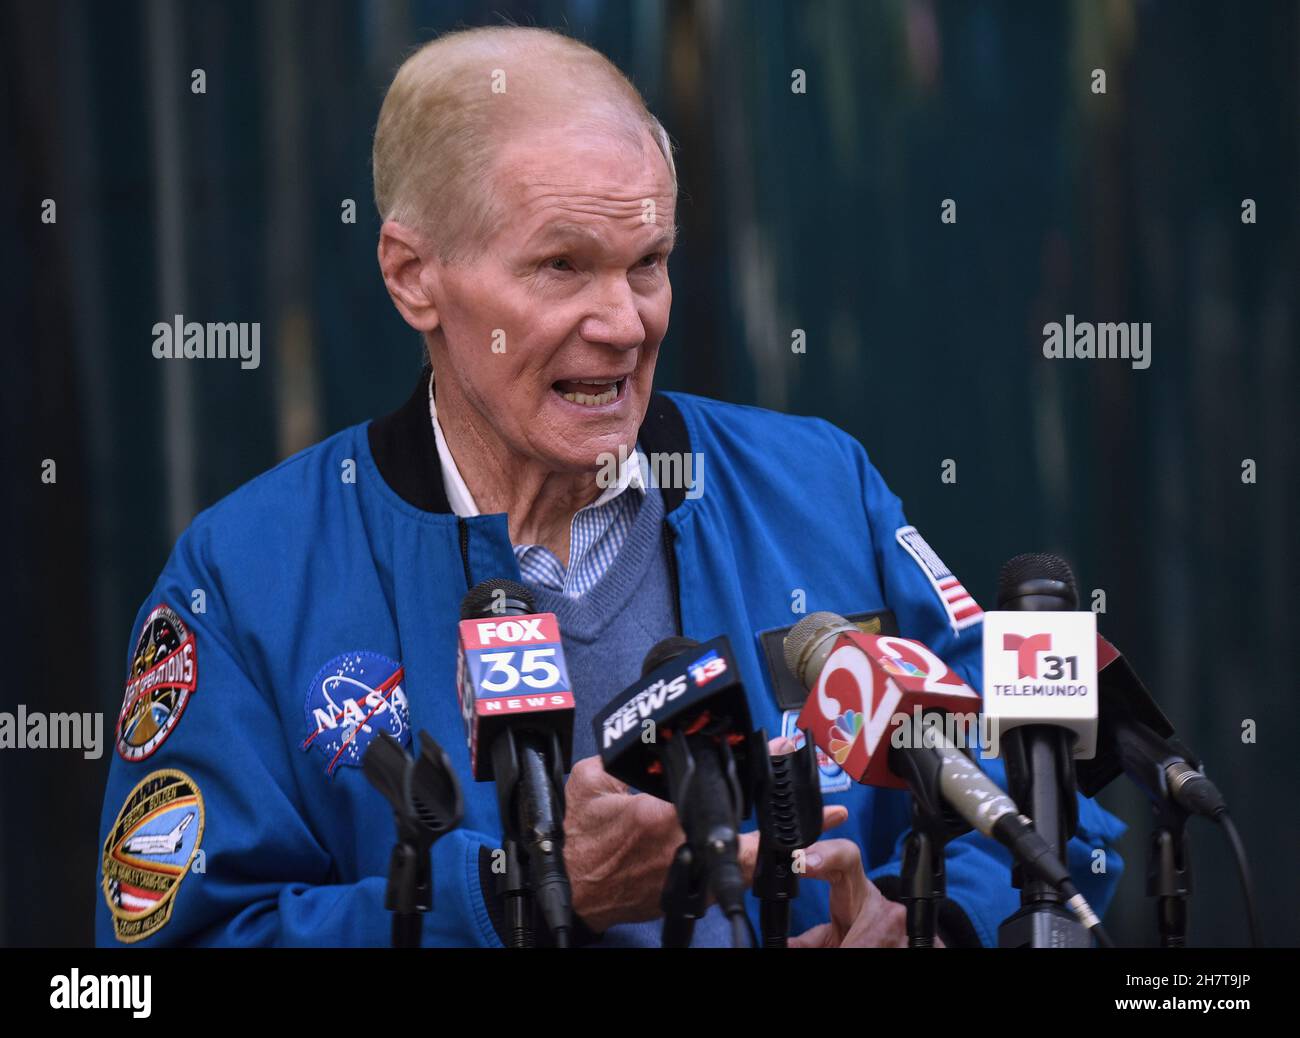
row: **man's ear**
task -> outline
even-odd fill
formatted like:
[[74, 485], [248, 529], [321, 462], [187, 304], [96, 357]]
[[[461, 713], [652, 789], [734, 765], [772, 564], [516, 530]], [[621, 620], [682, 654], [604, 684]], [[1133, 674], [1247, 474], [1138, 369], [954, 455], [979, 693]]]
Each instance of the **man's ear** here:
[[439, 316], [433, 290], [437, 283], [437, 258], [428, 242], [410, 228], [393, 220], [387, 220], [382, 224], [378, 246], [378, 260], [385, 285], [394, 304], [406, 322], [420, 332], [431, 332], [439, 326]]

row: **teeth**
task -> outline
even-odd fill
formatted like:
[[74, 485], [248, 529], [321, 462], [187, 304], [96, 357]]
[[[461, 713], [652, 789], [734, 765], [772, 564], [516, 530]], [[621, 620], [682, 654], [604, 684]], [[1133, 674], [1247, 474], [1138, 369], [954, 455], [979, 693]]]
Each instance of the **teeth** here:
[[561, 394], [565, 400], [582, 405], [599, 406], [610, 403], [617, 397], [617, 385], [612, 385], [608, 391], [595, 395], [580, 393], [567, 393]]
[[604, 391], [597, 394], [575, 393], [565, 393], [561, 394], [566, 401], [588, 406], [601, 406], [612, 402], [617, 397], [620, 380], [571, 379], [567, 381], [585, 385], [609, 387]]

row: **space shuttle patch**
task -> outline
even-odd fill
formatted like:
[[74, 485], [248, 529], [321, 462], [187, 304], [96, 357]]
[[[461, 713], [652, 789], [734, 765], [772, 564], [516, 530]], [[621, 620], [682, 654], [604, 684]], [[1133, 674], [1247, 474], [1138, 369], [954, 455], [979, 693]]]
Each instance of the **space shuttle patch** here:
[[157, 933], [171, 918], [178, 889], [194, 863], [204, 831], [204, 808], [202, 794], [191, 776], [172, 768], [149, 773], [129, 794], [110, 829], [102, 853], [102, 890], [111, 914], [115, 938], [122, 943], [134, 943]]

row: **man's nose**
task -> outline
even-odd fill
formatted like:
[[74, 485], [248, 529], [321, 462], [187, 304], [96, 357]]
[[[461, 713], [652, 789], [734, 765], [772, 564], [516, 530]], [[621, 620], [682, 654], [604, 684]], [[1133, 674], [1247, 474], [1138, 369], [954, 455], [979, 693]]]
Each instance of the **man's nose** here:
[[642, 345], [645, 339], [645, 327], [637, 306], [637, 298], [626, 277], [615, 277], [601, 284], [600, 298], [582, 325], [581, 334], [587, 341], [609, 345], [619, 349], [634, 349]]

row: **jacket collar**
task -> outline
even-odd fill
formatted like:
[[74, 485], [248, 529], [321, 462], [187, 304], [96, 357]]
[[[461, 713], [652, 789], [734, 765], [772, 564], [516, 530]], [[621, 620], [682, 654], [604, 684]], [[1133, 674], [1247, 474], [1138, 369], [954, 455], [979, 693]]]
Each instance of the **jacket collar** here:
[[[426, 365], [410, 398], [394, 412], [371, 422], [367, 431], [370, 449], [381, 476], [393, 491], [408, 504], [423, 511], [450, 514], [452, 510], [446, 496], [436, 442], [428, 407], [428, 381], [432, 371]], [[685, 421], [677, 405], [665, 394], [654, 392], [638, 435], [638, 442], [647, 454], [678, 454], [684, 458], [690, 451], [690, 441]], [[661, 488], [666, 513], [671, 512], [684, 500], [685, 488]]]

